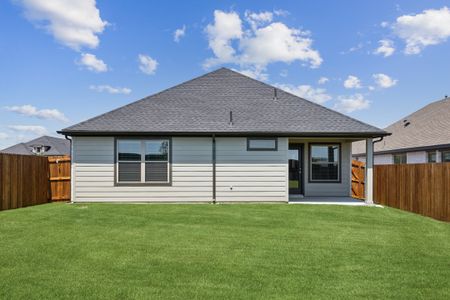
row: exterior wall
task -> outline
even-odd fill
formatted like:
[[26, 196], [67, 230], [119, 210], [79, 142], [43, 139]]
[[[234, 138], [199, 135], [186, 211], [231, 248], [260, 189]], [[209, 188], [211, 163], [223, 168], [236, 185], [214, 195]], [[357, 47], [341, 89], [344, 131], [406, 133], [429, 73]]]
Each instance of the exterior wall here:
[[428, 162], [427, 161], [427, 152], [423, 151], [418, 151], [420, 152], [407, 152], [407, 164], [424, 163]]
[[[309, 182], [308, 178], [309, 176], [309, 144], [316, 142], [312, 140], [304, 140], [304, 170], [305, 168], [304, 177], [305, 175], [304, 181], [305, 185], [304, 192], [305, 196], [351, 196], [351, 147], [352, 143], [344, 140], [326, 140], [316, 141], [321, 143], [326, 142], [334, 143], [333, 142], [341, 143], [341, 183], [323, 183]], [[296, 142], [301, 142], [300, 140], [296, 140]]]
[[288, 157], [287, 159], [288, 142], [287, 138], [278, 138], [278, 147], [277, 151], [247, 151], [247, 138], [243, 137], [218, 137], [216, 140], [216, 180], [217, 192], [216, 197], [217, 201], [259, 201], [264, 202], [281, 201], [288, 202]]
[[[375, 154], [374, 157], [374, 165], [384, 165], [393, 164], [393, 158], [392, 154]], [[365, 163], [366, 161], [366, 160], [365, 156], [359, 156], [354, 158], [354, 159], [358, 159], [357, 160]]]
[[[427, 163], [427, 152], [425, 151], [418, 151], [416, 152], [407, 152], [407, 164], [423, 163]], [[393, 155], [391, 154], [375, 154], [374, 157], [374, 164], [377, 165], [384, 165], [393, 164]], [[356, 159], [356, 158], [360, 161], [365, 162], [365, 156], [359, 156], [354, 158]]]
[[[73, 137], [73, 202], [80, 202], [205, 202], [212, 201], [213, 180], [212, 173], [212, 139], [208, 137], [172, 137], [172, 186], [114, 186], [114, 137]], [[287, 183], [287, 138], [278, 138], [278, 151], [247, 151], [246, 138], [216, 138], [216, 201], [281, 201], [286, 202], [288, 198]]]
[[[302, 138], [291, 138], [288, 142], [303, 144], [304, 152], [304, 161], [303, 165], [304, 169], [303, 173], [304, 175], [303, 179], [304, 185], [304, 196], [340, 196], [347, 197], [351, 195], [351, 149], [352, 141], [348, 141], [344, 139], [340, 139], [308, 138], [310, 139]], [[325, 182], [309, 182], [309, 145], [312, 143], [341, 143], [341, 180], [339, 183]]]
[[212, 139], [207, 137], [189, 138], [172, 138], [172, 186], [114, 186], [114, 137], [73, 137], [73, 179], [73, 201], [78, 202], [88, 201], [97, 202], [141, 202], [175, 201], [179, 202], [188, 201], [212, 201]]
[[393, 155], [391, 154], [382, 154], [378, 155], [374, 155], [374, 164], [377, 165], [386, 165], [393, 164]]

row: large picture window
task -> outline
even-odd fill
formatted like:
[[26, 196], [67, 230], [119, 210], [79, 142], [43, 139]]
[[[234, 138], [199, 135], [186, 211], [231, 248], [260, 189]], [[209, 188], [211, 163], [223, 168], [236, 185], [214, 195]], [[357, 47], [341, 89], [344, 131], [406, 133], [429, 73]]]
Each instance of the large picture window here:
[[310, 144], [310, 148], [309, 151], [310, 155], [309, 180], [311, 182], [340, 182], [340, 156], [341, 158], [340, 149], [340, 144]]
[[123, 183], [138, 184], [142, 183], [153, 184], [165, 184], [169, 183], [170, 163], [170, 144], [169, 139], [145, 139], [141, 140], [135, 139], [117, 139], [116, 144], [117, 151], [116, 155], [117, 161], [117, 183]]

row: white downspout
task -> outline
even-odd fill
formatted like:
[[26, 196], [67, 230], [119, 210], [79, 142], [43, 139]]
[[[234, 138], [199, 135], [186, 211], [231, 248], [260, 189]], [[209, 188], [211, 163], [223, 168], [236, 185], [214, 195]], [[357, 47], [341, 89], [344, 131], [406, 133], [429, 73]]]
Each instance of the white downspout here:
[[366, 162], [365, 191], [365, 202], [368, 204], [373, 204], [373, 159], [374, 161], [373, 154], [373, 149], [374, 147], [372, 138], [367, 138], [366, 141]]

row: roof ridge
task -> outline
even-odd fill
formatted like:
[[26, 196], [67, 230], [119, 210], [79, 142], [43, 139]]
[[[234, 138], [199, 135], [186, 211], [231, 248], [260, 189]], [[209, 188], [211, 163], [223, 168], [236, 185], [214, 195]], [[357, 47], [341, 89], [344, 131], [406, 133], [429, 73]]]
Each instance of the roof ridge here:
[[215, 70], [204, 74], [185, 81], [150, 95], [132, 102], [101, 114], [70, 126], [56, 132], [62, 134], [62, 132], [76, 125], [81, 125], [87, 122], [95, 120], [105, 115], [130, 106], [144, 101], [156, 96], [160, 94], [171, 90], [177, 87], [182, 85], [202, 78], [206, 76], [217, 72], [223, 69], [225, 69], [231, 71], [230, 69], [223, 67], [220, 68]]
[[369, 126], [379, 130], [381, 129], [377, 127], [363, 122], [359, 120], [339, 112], [309, 100], [298, 96], [289, 92], [288, 92], [283, 89], [264, 82], [253, 78], [249, 76], [233, 70], [227, 68], [223, 68], [247, 78], [257, 82], [266, 86], [281, 90], [283, 92], [302, 100], [307, 102], [313, 105], [318, 107], [323, 108], [333, 113], [335, 113], [350, 119], [359, 123], [363, 125]]

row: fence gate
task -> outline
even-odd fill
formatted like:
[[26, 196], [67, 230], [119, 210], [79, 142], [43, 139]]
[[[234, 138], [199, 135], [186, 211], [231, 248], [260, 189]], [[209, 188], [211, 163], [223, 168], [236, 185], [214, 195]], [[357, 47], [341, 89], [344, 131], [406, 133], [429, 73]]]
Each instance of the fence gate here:
[[71, 164], [71, 160], [70, 156], [48, 156], [49, 168], [50, 192], [50, 201], [66, 201], [70, 200], [71, 192], [71, 170], [70, 166]]
[[351, 170], [352, 176], [352, 181], [351, 185], [352, 193], [352, 197], [359, 199], [364, 199], [364, 192], [365, 188], [364, 184], [365, 176], [365, 163], [360, 161], [352, 160], [352, 166]]

